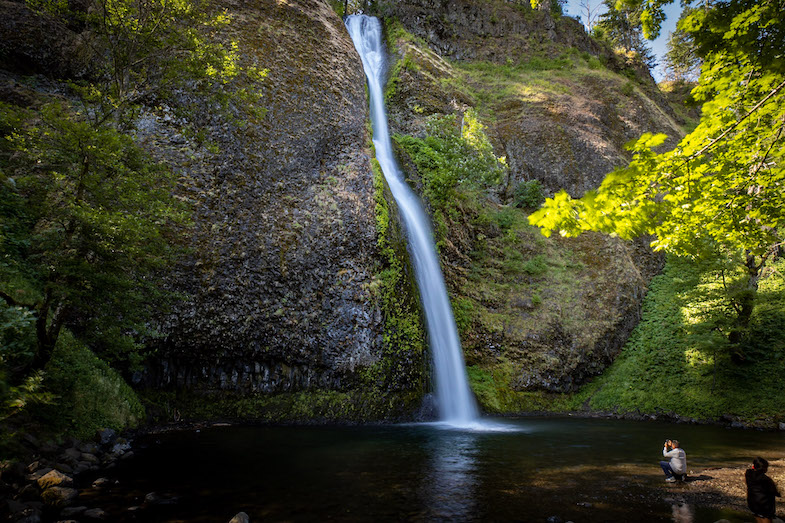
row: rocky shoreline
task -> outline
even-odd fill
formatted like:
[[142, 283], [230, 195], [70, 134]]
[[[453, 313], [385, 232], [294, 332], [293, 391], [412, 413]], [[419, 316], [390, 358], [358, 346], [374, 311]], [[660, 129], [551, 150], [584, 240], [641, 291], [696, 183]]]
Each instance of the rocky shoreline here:
[[674, 413], [666, 412], [652, 414], [635, 412], [624, 412], [590, 411], [536, 411], [505, 414], [495, 414], [504, 417], [545, 417], [552, 416], [557, 417], [561, 416], [583, 418], [610, 419], [637, 421], [658, 421], [678, 424], [711, 425], [735, 429], [785, 432], [785, 422], [772, 419], [765, 419], [749, 421], [744, 421], [738, 417], [725, 415], [717, 419], [708, 420], [678, 415]]
[[[746, 488], [744, 478], [745, 467], [725, 467], [721, 468], [710, 468], [699, 471], [692, 471], [686, 483], [665, 484], [660, 491], [664, 500], [669, 501], [674, 505], [688, 505], [728, 509], [749, 513], [746, 503]], [[769, 464], [768, 476], [772, 478], [779, 487], [781, 491], [785, 490], [785, 459], [771, 460]], [[778, 500], [777, 515], [780, 522], [785, 518], [785, 509], [782, 502]]]
[[112, 481], [104, 476], [109, 474], [119, 460], [133, 458], [132, 439], [127, 436], [121, 436], [111, 429], [104, 429], [96, 435], [95, 441], [82, 441], [69, 437], [61, 446], [50, 442], [40, 444], [34, 436], [27, 434], [23, 437], [25, 446], [30, 450], [27, 459], [20, 461], [8, 461], [0, 463], [0, 491], [6, 500], [0, 508], [0, 514], [3, 520], [21, 523], [36, 523], [44, 521], [89, 521], [106, 520], [106, 512], [98, 506], [87, 506], [80, 502], [86, 498], [95, 498], [97, 491], [107, 487]]

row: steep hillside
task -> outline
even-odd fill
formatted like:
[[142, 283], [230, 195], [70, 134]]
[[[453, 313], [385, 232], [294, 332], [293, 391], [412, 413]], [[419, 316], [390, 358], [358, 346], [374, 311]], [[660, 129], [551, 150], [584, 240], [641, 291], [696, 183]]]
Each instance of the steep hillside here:
[[[447, 76], [432, 70], [428, 82], [448, 83], [461, 95], [455, 98], [457, 103], [478, 108], [483, 114], [499, 153], [505, 156], [511, 172], [506, 194], [519, 181], [538, 179], [551, 193], [563, 188], [576, 197], [599, 185], [603, 175], [631, 158], [623, 146], [630, 140], [655, 130], [670, 136], [664, 147], [675, 145], [682, 133], [681, 122], [655, 84], [647, 69], [632, 58], [615, 54], [608, 46], [589, 37], [580, 23], [569, 17], [554, 18], [548, 11], [533, 10], [527, 2], [441, 2], [422, 0], [383, 3], [379, 10], [383, 15], [396, 18], [421, 44], [448, 61], [455, 70]], [[444, 106], [455, 93], [439, 89], [443, 94], [439, 104], [429, 105], [435, 94], [422, 95], [434, 86], [419, 88], [421, 74], [404, 70], [400, 80], [412, 93], [399, 95], [391, 109], [402, 127], [416, 133], [416, 127], [410, 127], [415, 104], [428, 114], [434, 111], [447, 112]]]
[[[371, 159], [364, 75], [348, 34], [328, 2], [321, 0], [257, 0], [241, 4], [227, 0], [212, 7], [228, 14], [228, 23], [209, 37], [226, 45], [242, 67], [267, 72], [253, 79], [203, 92], [182, 88], [140, 101], [118, 129], [178, 177], [176, 196], [193, 210], [192, 222], [168, 231], [187, 252], [163, 274], [164, 286], [178, 298], [168, 307], [159, 306], [146, 334], [123, 332], [131, 342], [124, 370], [159, 418], [232, 416], [263, 419], [372, 418], [412, 415], [430, 386], [422, 323], [395, 207]], [[412, 0], [373, 3], [386, 24], [391, 61], [387, 100], [398, 153], [413, 183], [429, 205], [473, 385], [486, 410], [523, 410], [542, 400], [541, 392], [570, 392], [611, 364], [637, 322], [647, 285], [662, 263], [644, 246], [594, 234], [572, 240], [543, 238], [526, 223], [527, 212], [560, 187], [579, 195], [628, 158], [623, 143], [648, 130], [678, 136], [679, 123], [647, 73], [586, 36], [577, 21], [555, 17], [521, 2], [452, 0]], [[10, 37], [0, 42], [0, 102], [35, 113], [47, 99], [71, 108], [73, 119], [84, 118], [79, 108], [90, 102], [73, 82], [94, 79], [101, 50], [85, 24], [30, 10], [24, 3], [4, 1], [2, 25]], [[101, 353], [101, 332], [90, 338], [85, 313], [77, 307], [64, 326]], [[236, 96], [247, 90], [260, 94], [255, 98]]]
[[[526, 223], [527, 210], [537, 206], [543, 196], [564, 187], [577, 196], [599, 183], [606, 173], [629, 159], [623, 144], [645, 132], [665, 132], [677, 140], [681, 132], [673, 113], [651, 80], [584, 34], [573, 20], [553, 20], [549, 13], [503, 2], [451, 2], [449, 14], [428, 17], [421, 14], [426, 2], [384, 3], [392, 65], [387, 97], [399, 151], [411, 178], [429, 200], [436, 225], [443, 266], [449, 285], [475, 392], [487, 410], [510, 411], [537, 407], [544, 397], [537, 391], [558, 392], [575, 391], [587, 379], [602, 372], [616, 357], [640, 317], [640, 306], [649, 282], [663, 262], [645, 246], [591, 234], [577, 239], [543, 238]], [[506, 174], [496, 183], [485, 183], [456, 175], [450, 198], [436, 198], [433, 188], [450, 169], [449, 147], [427, 147], [443, 140], [437, 128], [454, 114], [455, 140], [470, 148], [468, 131], [476, 114], [498, 157], [506, 161]]]

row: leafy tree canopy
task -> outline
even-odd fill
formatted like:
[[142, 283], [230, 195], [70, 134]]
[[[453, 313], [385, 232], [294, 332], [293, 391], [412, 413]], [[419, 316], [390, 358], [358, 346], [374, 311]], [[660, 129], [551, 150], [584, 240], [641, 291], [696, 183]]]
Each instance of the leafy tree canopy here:
[[660, 154], [653, 150], [664, 142], [666, 136], [647, 134], [629, 145], [634, 157], [630, 164], [609, 174], [599, 188], [575, 200], [562, 190], [529, 220], [548, 234], [553, 229], [570, 236], [588, 230], [600, 230], [629, 239], [644, 234], [656, 234], [654, 248], [694, 256], [720, 245], [732, 250], [743, 249], [762, 256], [779, 242], [785, 221], [783, 126], [785, 122], [785, 49], [782, 7], [778, 1], [757, 2], [734, 0], [717, 4], [710, 10], [695, 10], [685, 21], [684, 27], [692, 34], [704, 59], [702, 73], [694, 94], [703, 105], [701, 122], [674, 150]]
[[671, 80], [693, 82], [697, 81], [700, 74], [701, 58], [696, 54], [695, 43], [691, 34], [684, 29], [683, 20], [688, 19], [694, 8], [687, 6], [682, 13], [676, 31], [671, 33], [667, 43], [667, 51], [665, 55], [665, 64], [666, 76]]
[[613, 0], [604, 0], [605, 9], [592, 31], [595, 36], [606, 39], [615, 47], [635, 54], [650, 68], [656, 66], [656, 60], [642, 33], [641, 28], [646, 12], [641, 5]]

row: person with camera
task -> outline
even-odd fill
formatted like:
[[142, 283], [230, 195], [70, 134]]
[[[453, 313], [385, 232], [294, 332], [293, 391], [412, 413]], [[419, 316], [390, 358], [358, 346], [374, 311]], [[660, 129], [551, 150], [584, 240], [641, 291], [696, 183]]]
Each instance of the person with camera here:
[[780, 493], [776, 485], [772, 479], [766, 475], [768, 468], [768, 461], [762, 457], [758, 457], [753, 460], [752, 466], [745, 471], [745, 480], [747, 487], [747, 501], [749, 509], [752, 511], [757, 523], [771, 523], [775, 516], [775, 497], [779, 497]]
[[687, 467], [685, 450], [681, 449], [678, 440], [669, 440], [665, 442], [663, 449], [663, 457], [668, 458], [668, 461], [659, 461], [660, 465], [666, 477], [666, 482], [684, 481], [686, 478]]

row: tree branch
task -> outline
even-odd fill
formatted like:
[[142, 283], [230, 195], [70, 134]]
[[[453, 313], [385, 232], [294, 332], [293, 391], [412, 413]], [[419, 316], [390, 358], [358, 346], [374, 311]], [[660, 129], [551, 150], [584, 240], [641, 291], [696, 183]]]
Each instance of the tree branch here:
[[1, 290], [0, 291], [0, 298], [2, 298], [8, 305], [13, 307], [16, 306], [21, 306], [28, 307], [27, 305], [23, 305], [18, 302], [12, 297]]
[[689, 156], [681, 165], [674, 170], [679, 170], [684, 165], [705, 152], [711, 147], [723, 139], [723, 138], [737, 127], [750, 116], [756, 112], [764, 103], [774, 96], [785, 87], [785, 81], [784, 81], [776, 87], [766, 96], [761, 100], [745, 115], [722, 133], [720, 136], [713, 140], [698, 151]]

